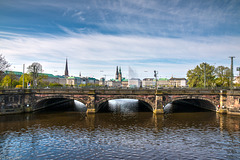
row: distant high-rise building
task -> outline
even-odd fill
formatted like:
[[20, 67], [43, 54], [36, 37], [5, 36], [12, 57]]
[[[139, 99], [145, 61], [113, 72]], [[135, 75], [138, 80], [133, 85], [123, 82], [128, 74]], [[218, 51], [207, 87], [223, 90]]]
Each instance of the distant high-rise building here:
[[65, 72], [64, 76], [67, 77], [69, 77], [68, 66], [68, 62], [66, 57], [66, 61]]

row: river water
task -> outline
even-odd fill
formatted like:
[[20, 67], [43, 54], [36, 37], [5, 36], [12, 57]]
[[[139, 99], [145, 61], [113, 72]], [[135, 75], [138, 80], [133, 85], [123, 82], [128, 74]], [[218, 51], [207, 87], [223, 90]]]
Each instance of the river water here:
[[156, 115], [150, 112], [112, 113], [100, 113], [93, 115], [89, 115], [77, 112], [69, 111], [62, 111], [58, 112], [36, 113], [27, 114], [0, 116], [0, 159], [239, 159], [240, 155], [240, 116], [220, 115], [213, 112], [179, 113]]

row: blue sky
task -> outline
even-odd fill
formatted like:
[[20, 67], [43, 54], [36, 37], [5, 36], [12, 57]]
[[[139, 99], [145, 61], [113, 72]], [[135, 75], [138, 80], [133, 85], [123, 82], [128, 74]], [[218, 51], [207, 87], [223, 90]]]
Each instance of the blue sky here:
[[171, 76], [178, 77], [185, 77], [188, 70], [203, 62], [206, 62], [212, 65], [221, 65], [230, 66], [230, 61], [229, 56], [235, 56], [234, 63], [235, 68], [240, 65], [240, 0], [203, 0], [199, 1], [189, 0], [83, 0], [20, 0], [0, 0], [0, 53], [12, 64], [11, 70], [22, 71], [22, 64], [29, 65], [34, 62], [42, 63], [44, 72], [62, 75], [64, 71], [66, 57], [68, 58], [70, 75], [76, 76], [81, 72], [83, 76], [93, 76], [97, 78], [107, 75], [108, 79], [114, 77], [115, 69], [117, 65], [122, 67], [123, 76], [128, 78], [128, 68], [129, 66], [135, 70], [139, 78], [148, 77], [153, 77], [153, 70], [159, 71], [159, 77], [170, 78]]

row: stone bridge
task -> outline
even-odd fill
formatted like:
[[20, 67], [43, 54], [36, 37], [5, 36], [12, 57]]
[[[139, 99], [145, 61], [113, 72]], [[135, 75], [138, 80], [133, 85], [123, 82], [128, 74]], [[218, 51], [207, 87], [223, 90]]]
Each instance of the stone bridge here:
[[179, 100], [197, 100], [201, 101], [206, 102], [212, 107], [207, 109], [216, 111], [217, 107], [231, 109], [236, 110], [236, 112], [239, 112], [240, 106], [240, 90], [232, 90], [226, 91], [220, 90], [186, 89], [160, 89], [162, 90], [136, 89], [26, 89], [22, 90], [20, 89], [18, 90], [0, 90], [0, 98], [1, 110], [0, 114], [9, 113], [25, 112], [29, 112], [38, 110], [43, 108], [45, 103], [46, 103], [50, 100], [76, 100], [81, 102], [86, 105], [87, 109], [87, 113], [97, 113], [103, 103], [115, 99], [136, 99], [140, 101], [148, 104], [154, 113], [163, 113], [163, 106], [169, 103], [175, 102]]

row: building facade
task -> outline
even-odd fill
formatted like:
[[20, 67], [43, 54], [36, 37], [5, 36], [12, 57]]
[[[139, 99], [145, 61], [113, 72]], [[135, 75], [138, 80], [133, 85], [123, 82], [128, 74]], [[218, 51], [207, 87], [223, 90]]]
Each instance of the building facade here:
[[109, 87], [120, 88], [122, 86], [121, 82], [117, 80], [112, 79], [108, 81], [107, 82], [107, 86]]
[[142, 87], [142, 81], [138, 78], [131, 78], [133, 79], [129, 79], [128, 82], [128, 87], [131, 88], [138, 88]]
[[171, 77], [173, 78], [169, 79], [169, 86], [172, 87], [177, 87], [175, 88], [182, 87], [187, 87], [187, 80], [184, 78], [175, 78]]
[[159, 78], [157, 82], [157, 86], [160, 87], [166, 87], [170, 86], [169, 81], [167, 78]]
[[144, 78], [142, 82], [142, 87], [145, 88], [152, 88], [156, 85], [155, 84], [154, 78]]

